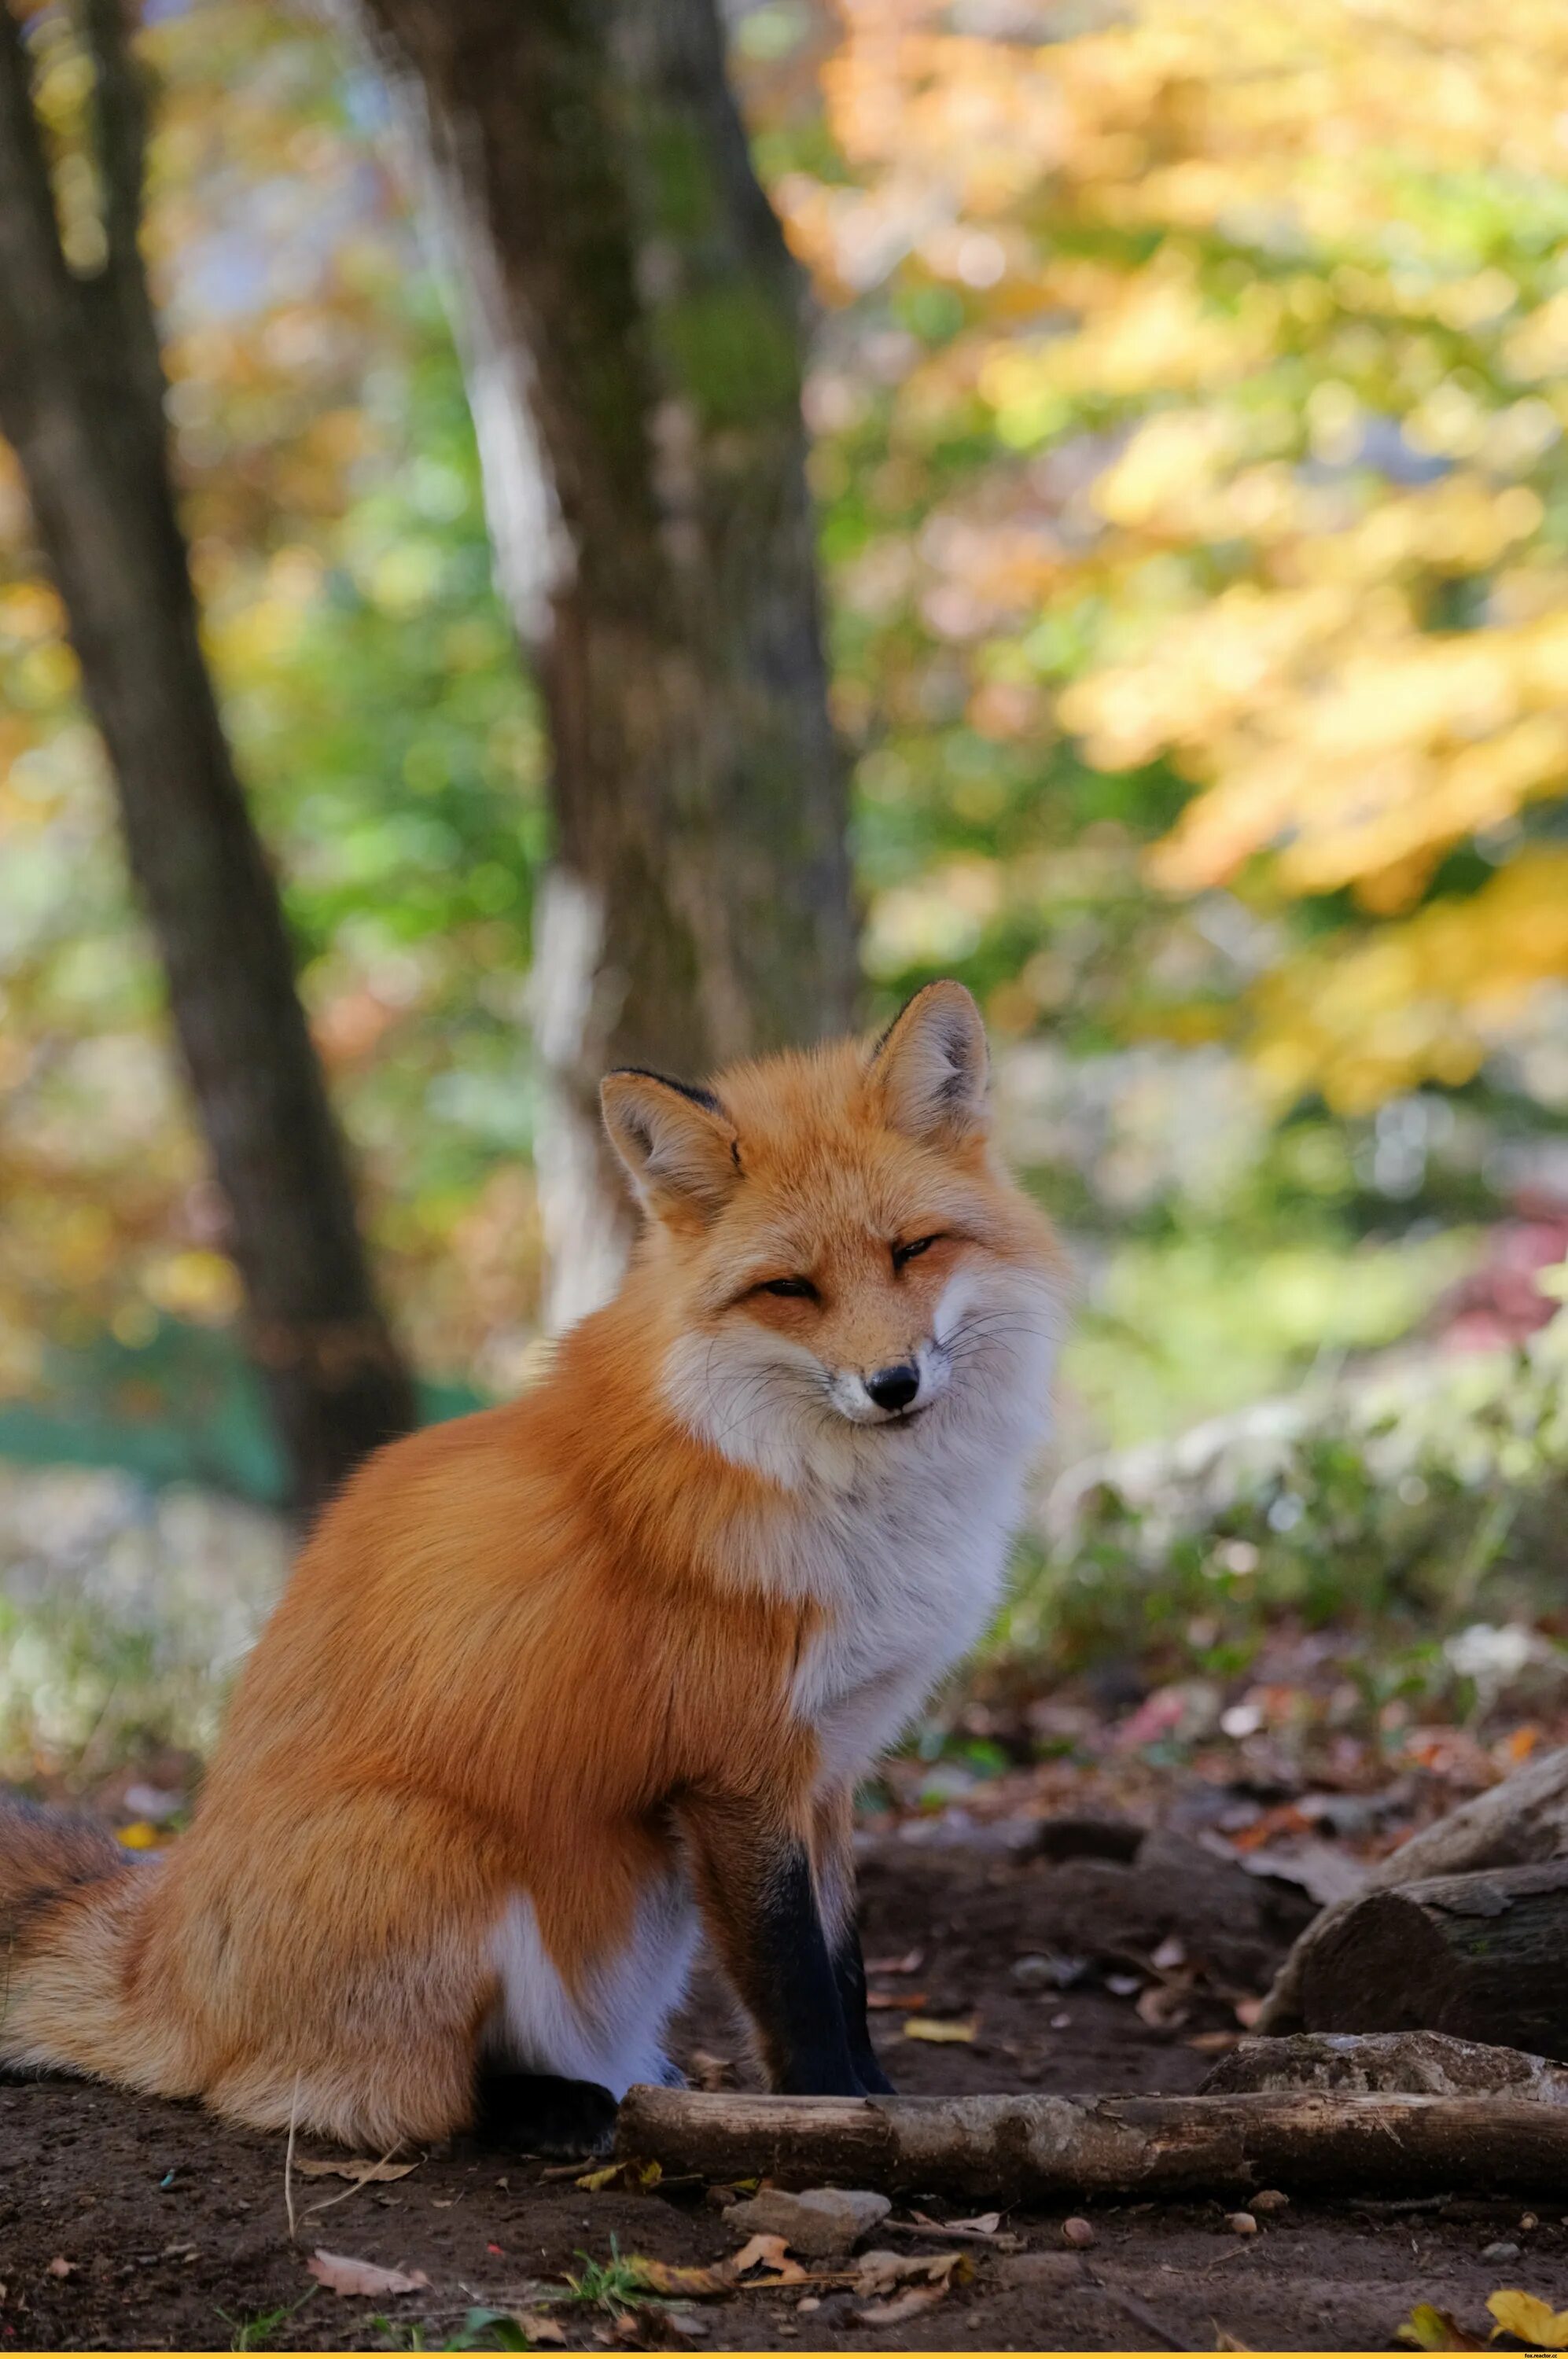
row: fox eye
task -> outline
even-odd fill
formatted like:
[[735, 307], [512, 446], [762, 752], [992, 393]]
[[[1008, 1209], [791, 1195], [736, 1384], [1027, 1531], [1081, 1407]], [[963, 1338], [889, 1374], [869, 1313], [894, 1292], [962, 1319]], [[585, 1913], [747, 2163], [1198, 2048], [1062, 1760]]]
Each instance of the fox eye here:
[[940, 1240], [939, 1235], [933, 1234], [907, 1243], [894, 1245], [891, 1249], [892, 1261], [895, 1271], [900, 1271], [908, 1262], [920, 1256]]
[[757, 1291], [779, 1297], [816, 1300], [817, 1289], [811, 1280], [799, 1277], [788, 1277], [764, 1282], [757, 1287]]

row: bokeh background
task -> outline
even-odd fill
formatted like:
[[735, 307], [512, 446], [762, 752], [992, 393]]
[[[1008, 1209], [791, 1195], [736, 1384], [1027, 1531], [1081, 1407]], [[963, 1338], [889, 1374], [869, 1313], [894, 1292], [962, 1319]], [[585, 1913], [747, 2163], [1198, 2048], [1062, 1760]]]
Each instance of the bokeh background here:
[[[1099, 1774], [1222, 1756], [1261, 1799], [1443, 1765], [1476, 1783], [1566, 1724], [1568, 1132], [1568, 22], [1551, 0], [731, 0], [729, 57], [761, 176], [815, 298], [806, 399], [837, 726], [849, 756], [866, 1020], [933, 975], [962, 976], [987, 1012], [1007, 1148], [1070, 1238], [1083, 1297], [1063, 1376], [1060, 1446], [1021, 1553], [1018, 1594], [982, 1663], [917, 1735], [884, 1797], [913, 1810], [1073, 1762]], [[223, 711], [300, 949], [302, 995], [354, 1155], [379, 1285], [436, 1411], [525, 1383], [542, 1332], [531, 920], [550, 842], [542, 710], [493, 582], [478, 462], [441, 264], [410, 209], [384, 91], [338, 27], [278, 0], [154, 0], [141, 38], [158, 79], [145, 242], [163, 319], [174, 462]], [[110, 782], [16, 466], [0, 456], [0, 1773], [41, 1787], [178, 1794], [289, 1549], [282, 1465], [242, 1347], [239, 1285], [165, 1018], [160, 972], [127, 881]], [[82, 98], [81, 53], [47, 6], [29, 13], [40, 112], [65, 141]], [[92, 190], [65, 158], [56, 186], [66, 247], [96, 234]]]

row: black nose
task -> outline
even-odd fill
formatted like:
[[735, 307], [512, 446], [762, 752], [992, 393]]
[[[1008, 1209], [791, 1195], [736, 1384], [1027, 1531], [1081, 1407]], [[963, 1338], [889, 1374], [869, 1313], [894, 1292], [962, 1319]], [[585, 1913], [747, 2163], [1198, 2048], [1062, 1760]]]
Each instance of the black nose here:
[[911, 1361], [880, 1369], [866, 1379], [866, 1391], [878, 1408], [890, 1411], [902, 1410], [914, 1400], [920, 1389], [920, 1378], [919, 1368]]

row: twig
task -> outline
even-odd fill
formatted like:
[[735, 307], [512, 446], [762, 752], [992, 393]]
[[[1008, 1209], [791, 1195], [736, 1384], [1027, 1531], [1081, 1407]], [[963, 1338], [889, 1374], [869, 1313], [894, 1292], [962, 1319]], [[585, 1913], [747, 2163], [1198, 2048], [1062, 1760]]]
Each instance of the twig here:
[[301, 2071], [297, 2070], [290, 2114], [285, 2160], [285, 2200], [289, 2242], [297, 2241], [297, 2224], [291, 2180], [297, 2132]]
[[[350, 2198], [373, 2181], [368, 2173], [352, 2180], [350, 2184], [338, 2193], [321, 2199], [307, 2207], [304, 2216], [309, 2218]], [[390, 2160], [403, 2142], [400, 2138], [376, 2160], [376, 2168]]]

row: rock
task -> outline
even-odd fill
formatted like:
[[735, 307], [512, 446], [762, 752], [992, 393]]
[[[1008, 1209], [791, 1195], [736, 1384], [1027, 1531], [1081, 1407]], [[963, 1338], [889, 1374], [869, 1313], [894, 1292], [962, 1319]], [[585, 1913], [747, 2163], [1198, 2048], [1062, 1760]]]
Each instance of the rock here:
[[1083, 2262], [1074, 2254], [1052, 2254], [1031, 2252], [997, 2260], [993, 2267], [994, 2280], [1002, 2287], [1036, 2293], [1064, 2292], [1087, 2282]]
[[769, 2189], [728, 2208], [725, 2225], [746, 2236], [759, 2234], [779, 2236], [800, 2257], [822, 2258], [846, 2252], [887, 2216], [891, 2208], [888, 2198], [871, 2190], [822, 2188], [794, 2193]]
[[1482, 2260], [1494, 2263], [1515, 2260], [1519, 2256], [1521, 2247], [1515, 2242], [1504, 2240], [1492, 2243], [1483, 2249], [1480, 2256]]
[[1062, 2226], [1063, 2238], [1069, 2245], [1084, 2249], [1095, 2242], [1094, 2232], [1091, 2223], [1080, 2215], [1066, 2219]]

